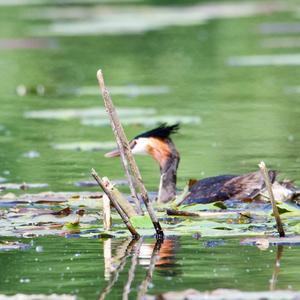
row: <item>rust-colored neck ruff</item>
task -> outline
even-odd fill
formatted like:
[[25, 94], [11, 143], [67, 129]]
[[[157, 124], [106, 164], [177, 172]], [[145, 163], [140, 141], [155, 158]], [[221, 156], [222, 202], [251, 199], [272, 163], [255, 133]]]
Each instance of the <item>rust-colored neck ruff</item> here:
[[149, 138], [149, 142], [147, 146], [147, 152], [159, 163], [161, 176], [159, 195], [159, 202], [167, 202], [173, 199], [176, 195], [177, 170], [180, 158], [175, 146], [170, 138], [163, 139], [153, 138]]
[[171, 149], [169, 144], [167, 140], [165, 138], [164, 140], [156, 138], [149, 138], [149, 142], [147, 146], [147, 151], [159, 164], [161, 169], [162, 168], [163, 168], [170, 157], [172, 153], [171, 154]]

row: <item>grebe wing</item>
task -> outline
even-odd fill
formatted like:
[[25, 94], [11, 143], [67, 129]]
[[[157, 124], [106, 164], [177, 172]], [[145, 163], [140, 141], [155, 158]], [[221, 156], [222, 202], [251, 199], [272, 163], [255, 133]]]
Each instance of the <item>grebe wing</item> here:
[[[191, 186], [188, 194], [183, 201], [182, 204], [187, 204], [200, 203], [205, 204], [214, 202], [219, 201], [224, 201], [230, 199], [237, 199], [241, 200], [252, 199], [259, 194], [259, 193], [265, 186], [263, 178], [260, 171], [255, 172], [243, 175], [224, 175], [206, 178], [198, 181]], [[272, 183], [273, 183], [276, 177], [276, 171], [269, 171], [269, 176]]]

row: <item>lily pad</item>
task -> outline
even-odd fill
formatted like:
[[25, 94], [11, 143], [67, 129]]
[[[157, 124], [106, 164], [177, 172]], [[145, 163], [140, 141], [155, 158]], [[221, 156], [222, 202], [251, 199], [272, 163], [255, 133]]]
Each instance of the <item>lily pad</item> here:
[[134, 216], [130, 218], [130, 220], [132, 224], [135, 228], [153, 228], [153, 225], [151, 220], [149, 216], [147, 215], [143, 215], [145, 216]]

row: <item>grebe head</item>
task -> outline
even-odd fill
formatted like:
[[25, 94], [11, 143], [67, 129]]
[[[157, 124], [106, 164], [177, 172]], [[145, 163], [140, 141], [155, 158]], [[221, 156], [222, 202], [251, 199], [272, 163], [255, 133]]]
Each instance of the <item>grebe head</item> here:
[[[176, 196], [176, 174], [180, 157], [170, 137], [172, 134], [177, 132], [179, 128], [179, 124], [168, 126], [165, 123], [156, 128], [138, 135], [130, 141], [131, 152], [135, 155], [150, 155], [159, 163], [161, 176], [160, 188], [158, 197], [160, 202], [167, 202]], [[115, 157], [120, 156], [119, 150], [114, 150], [105, 154], [105, 157]]]

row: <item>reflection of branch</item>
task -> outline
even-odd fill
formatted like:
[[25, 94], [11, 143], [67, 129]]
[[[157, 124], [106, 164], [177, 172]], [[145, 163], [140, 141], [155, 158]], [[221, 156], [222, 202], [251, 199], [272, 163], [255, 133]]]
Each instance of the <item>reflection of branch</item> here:
[[103, 248], [104, 264], [104, 277], [107, 282], [110, 278], [111, 272], [111, 239], [106, 239], [108, 240], [104, 240], [103, 244]]
[[142, 299], [143, 297], [146, 293], [148, 289], [148, 287], [151, 282], [152, 278], [156, 263], [159, 258], [159, 253], [162, 243], [160, 240], [157, 240], [152, 253], [148, 270], [144, 279], [139, 288], [139, 291], [137, 296], [137, 300]]
[[280, 261], [283, 253], [283, 249], [284, 249], [283, 245], [278, 245], [277, 248], [275, 264], [272, 276], [272, 279], [270, 281], [270, 291], [274, 291], [276, 288], [277, 279], [280, 269]]
[[134, 255], [132, 256], [131, 265], [130, 269], [128, 273], [128, 278], [127, 282], [124, 287], [123, 291], [123, 295], [122, 299], [124, 300], [128, 300], [128, 296], [130, 292], [131, 285], [134, 279], [136, 266], [137, 266], [140, 249], [142, 245], [143, 240], [141, 238], [137, 243], [137, 244], [134, 251]]
[[[111, 290], [115, 283], [117, 282], [119, 274], [123, 269], [126, 263], [126, 260], [127, 258], [130, 254], [137, 240], [133, 239], [132, 239], [125, 250], [122, 257], [120, 258], [120, 262], [118, 266], [116, 268], [111, 274], [111, 279], [106, 286], [102, 291], [98, 299], [100, 300], [104, 300], [107, 295]], [[126, 240], [125, 243], [127, 242], [127, 244], [129, 240]]]

